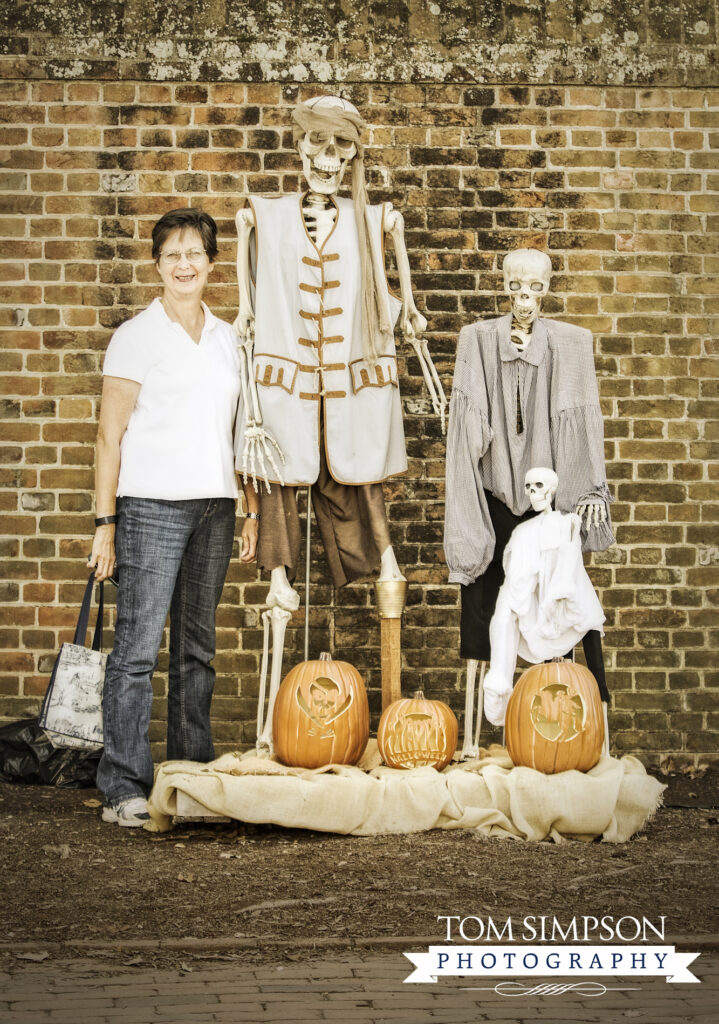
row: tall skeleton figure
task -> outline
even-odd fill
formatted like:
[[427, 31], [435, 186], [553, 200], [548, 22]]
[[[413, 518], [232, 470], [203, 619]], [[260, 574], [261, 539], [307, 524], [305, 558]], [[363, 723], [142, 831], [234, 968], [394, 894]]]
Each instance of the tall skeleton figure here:
[[[446, 502], [444, 546], [451, 582], [461, 583], [461, 657], [468, 659], [463, 759], [478, 756], [484, 673], [490, 657], [489, 625], [503, 578], [502, 555], [514, 527], [534, 514], [525, 487], [525, 474], [535, 466], [550, 467], [559, 477], [555, 506], [562, 512], [575, 512], [580, 516], [583, 551], [604, 550], [614, 542], [609, 511], [611, 499], [606, 480], [603, 446], [603, 425], [593, 359], [592, 336], [586, 329], [539, 317], [541, 301], [549, 289], [552, 263], [546, 254], [534, 249], [519, 249], [506, 256], [503, 265], [504, 286], [511, 303], [511, 314], [464, 327], [460, 334], [450, 407], [447, 447]], [[588, 665], [598, 681], [603, 702], [609, 701], [599, 632], [591, 629], [582, 640]], [[473, 731], [476, 673], [481, 661], [477, 725]]]
[[[298, 105], [294, 112], [294, 135], [308, 189], [302, 194], [269, 199], [253, 198], [237, 213], [239, 313], [235, 323], [243, 359], [244, 423], [238, 433], [237, 469], [261, 487], [258, 565], [272, 574], [264, 620], [265, 638], [258, 718], [258, 749], [272, 752], [272, 712], [280, 677], [285, 628], [292, 612], [300, 605], [293, 584], [301, 540], [295, 488], [311, 485], [314, 511], [336, 587], [380, 568], [379, 584], [404, 580], [390, 542], [381, 482], [407, 469], [393, 330], [401, 311], [401, 329], [418, 356], [435, 412], [444, 420], [446, 398], [422, 334], [427, 326], [413, 299], [402, 217], [389, 203], [367, 204], [361, 136], [364, 123], [355, 106], [340, 98], [322, 96]], [[402, 297], [390, 292], [384, 269], [385, 234], [393, 238]], [[267, 716], [263, 714], [270, 628], [273, 643]], [[352, 199], [337, 197], [347, 167], [352, 175]]]

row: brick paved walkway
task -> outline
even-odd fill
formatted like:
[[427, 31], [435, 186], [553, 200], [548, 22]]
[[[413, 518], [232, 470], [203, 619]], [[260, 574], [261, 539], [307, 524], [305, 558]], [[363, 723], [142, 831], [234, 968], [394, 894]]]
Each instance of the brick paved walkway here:
[[[526, 1022], [543, 1021], [566, 1024], [716, 1024], [719, 993], [719, 955], [704, 952], [691, 969], [702, 979], [703, 985], [668, 984], [661, 978], [642, 983], [640, 991], [616, 991], [594, 998], [580, 998], [571, 993], [563, 996], [510, 998], [466, 989], [472, 979], [455, 979], [432, 985], [402, 985], [412, 966], [398, 951], [361, 956], [343, 952], [297, 963], [250, 967], [238, 956], [236, 962], [207, 964], [187, 957], [192, 970], [136, 968], [96, 959], [61, 960], [58, 956], [41, 964], [20, 961], [0, 975], [0, 1023], [5, 1024], [62, 1024], [177, 1024], [227, 1021], [236, 1024], [271, 1024], [275, 1022], [340, 1022], [344, 1024], [469, 1024], [476, 1021]], [[608, 984], [631, 985], [629, 979], [611, 979]]]

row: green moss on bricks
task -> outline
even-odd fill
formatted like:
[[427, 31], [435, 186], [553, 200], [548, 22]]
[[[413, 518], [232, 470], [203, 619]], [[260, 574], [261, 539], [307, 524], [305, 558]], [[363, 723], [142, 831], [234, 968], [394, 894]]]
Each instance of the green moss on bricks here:
[[387, 0], [361, 5], [348, 0], [285, 0], [279, 3], [238, 0], [209, 0], [194, 8], [184, 0], [57, 0], [52, 4], [6, 4], [0, 14], [0, 55], [17, 58], [4, 72], [69, 81], [85, 78], [197, 82], [397, 82], [466, 83], [472, 87], [466, 102], [483, 106], [482, 83], [547, 84], [573, 83], [711, 85], [716, 61], [716, 26], [712, 0], [698, 0], [678, 6], [668, 0], [659, 0], [650, 7], [614, 0], [576, 5], [568, 0], [537, 0], [515, 4], [494, 0]]

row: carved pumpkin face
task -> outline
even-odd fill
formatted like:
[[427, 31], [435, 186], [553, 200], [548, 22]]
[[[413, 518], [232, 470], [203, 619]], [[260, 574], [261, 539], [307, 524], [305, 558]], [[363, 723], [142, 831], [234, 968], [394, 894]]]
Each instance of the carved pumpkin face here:
[[315, 769], [331, 763], [355, 764], [364, 752], [369, 736], [369, 713], [367, 697], [362, 677], [353, 666], [346, 662], [332, 661], [329, 655], [322, 655], [319, 660], [300, 663], [287, 674], [279, 689], [273, 713], [273, 741], [277, 756], [284, 764]]
[[449, 763], [456, 749], [458, 733], [457, 720], [450, 708], [444, 703], [425, 699], [422, 691], [417, 691], [412, 699], [402, 699], [391, 704], [384, 712], [380, 721], [377, 738], [379, 751], [385, 763], [394, 768], [436, 767], [440, 771]]
[[309, 708], [302, 698], [302, 692], [299, 686], [296, 692], [296, 700], [303, 711], [322, 729], [329, 729], [334, 719], [347, 710], [352, 701], [353, 694], [349, 693], [344, 701], [341, 701], [341, 693], [339, 684], [326, 677], [320, 677], [309, 684], [310, 703]]
[[530, 719], [537, 732], [545, 739], [555, 742], [564, 742], [574, 738], [582, 732], [586, 721], [586, 704], [580, 693], [570, 693], [569, 685], [562, 683], [547, 684], [533, 697], [530, 708]]
[[582, 665], [563, 660], [533, 666], [523, 673], [514, 689], [508, 705], [505, 723], [506, 748], [514, 764], [533, 768], [547, 774], [573, 769], [587, 771], [599, 761], [604, 740], [604, 722], [598, 687], [593, 675]]

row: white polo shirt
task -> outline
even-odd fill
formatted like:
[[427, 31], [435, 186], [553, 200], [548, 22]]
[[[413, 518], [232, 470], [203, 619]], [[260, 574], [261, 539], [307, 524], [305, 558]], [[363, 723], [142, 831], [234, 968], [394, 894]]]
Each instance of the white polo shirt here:
[[203, 303], [205, 321], [200, 341], [196, 344], [182, 327], [170, 320], [158, 297], [145, 310], [120, 326], [111, 338], [105, 357], [102, 374], [137, 381], [141, 387], [121, 445], [121, 459], [117, 495], [173, 500], [238, 496], [234, 467], [233, 432], [240, 391], [240, 363], [236, 338], [230, 325], [214, 316]]

